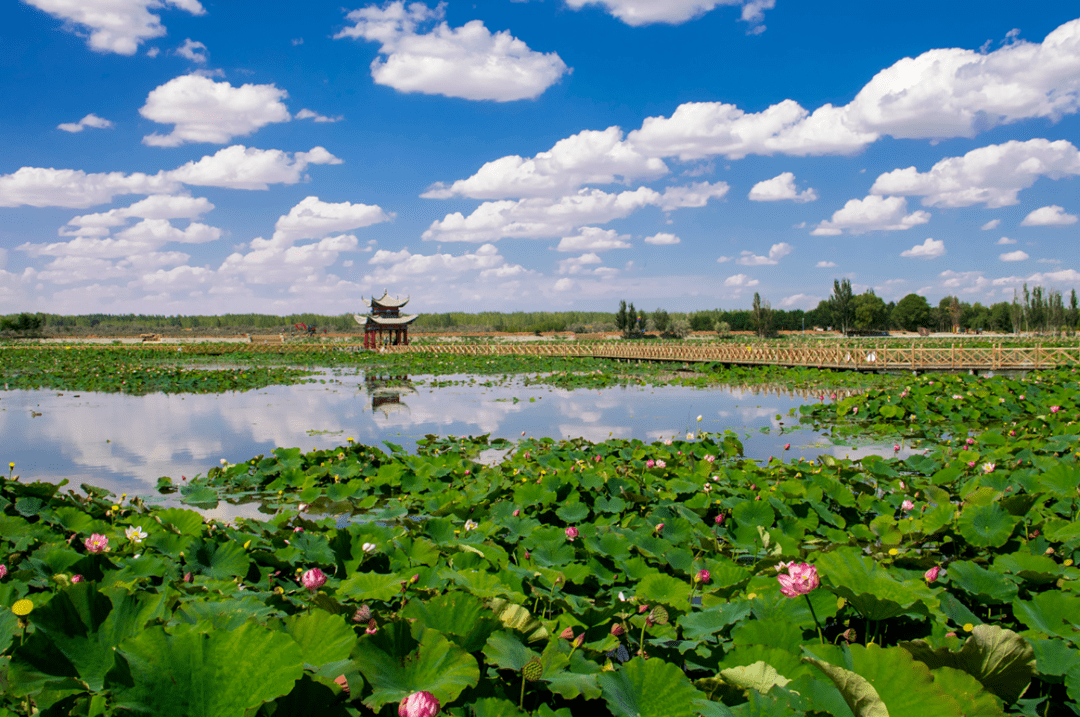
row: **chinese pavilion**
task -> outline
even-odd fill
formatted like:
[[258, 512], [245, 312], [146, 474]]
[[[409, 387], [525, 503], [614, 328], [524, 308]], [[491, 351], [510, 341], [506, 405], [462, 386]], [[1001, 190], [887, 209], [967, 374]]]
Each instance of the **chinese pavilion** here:
[[399, 310], [408, 303], [409, 297], [403, 300], [390, 298], [385, 289], [383, 296], [377, 299], [372, 297], [371, 301], [363, 300], [370, 307], [368, 316], [354, 315], [355, 320], [365, 328], [364, 341], [364, 348], [376, 348], [387, 345], [408, 345], [408, 325], [415, 321], [418, 315], [399, 316]]

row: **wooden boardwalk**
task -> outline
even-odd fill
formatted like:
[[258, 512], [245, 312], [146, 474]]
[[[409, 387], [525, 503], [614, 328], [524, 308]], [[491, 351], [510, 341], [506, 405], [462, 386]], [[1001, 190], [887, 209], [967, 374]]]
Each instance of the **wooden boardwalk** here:
[[496, 355], [581, 356], [633, 361], [715, 362], [728, 364], [794, 366], [867, 371], [909, 370], [914, 371], [958, 371], [1029, 370], [1080, 365], [1080, 347], [1051, 347], [1039, 346], [1011, 347], [999, 345], [981, 348], [957, 347], [925, 347], [914, 344], [906, 346], [775, 346], [756, 344], [729, 344], [698, 346], [667, 344], [621, 343], [605, 342], [584, 344], [441, 344], [388, 347], [385, 351], [393, 353], [437, 353], [453, 355]]

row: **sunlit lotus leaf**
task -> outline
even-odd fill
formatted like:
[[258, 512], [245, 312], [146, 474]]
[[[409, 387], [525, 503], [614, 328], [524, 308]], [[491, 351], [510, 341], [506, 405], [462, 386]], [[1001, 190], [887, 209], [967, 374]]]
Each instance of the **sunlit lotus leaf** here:
[[1055, 561], [1044, 555], [1034, 555], [1029, 552], [1021, 550], [1015, 553], [997, 556], [994, 561], [994, 569], [1000, 572], [1009, 572], [1017, 575], [1024, 580], [1036, 583], [1046, 583], [1054, 581], [1062, 572], [1063, 568]]
[[1074, 666], [1080, 664], [1080, 651], [1069, 647], [1068, 643], [1061, 639], [1029, 639], [1035, 657], [1037, 674], [1041, 676], [1062, 676]]
[[816, 563], [819, 573], [827, 577], [832, 592], [845, 598], [863, 617], [873, 620], [883, 620], [900, 614], [920, 602], [928, 608], [934, 606], [937, 601], [924, 583], [915, 581], [901, 581], [895, 578], [886, 570], [854, 549], [843, 548], [817, 556]]
[[923, 641], [901, 642], [900, 646], [911, 653], [919, 662], [934, 668], [945, 666], [963, 670], [981, 683], [985, 689], [999, 696], [1008, 703], [1016, 701], [1035, 675], [1035, 656], [1030, 644], [1014, 632], [996, 626], [977, 625], [960, 650], [954, 653], [947, 648], [932, 649]]
[[694, 717], [697, 713], [692, 703], [696, 699], [700, 699], [705, 696], [694, 688], [685, 674], [678, 666], [658, 659], [644, 660], [636, 656], [616, 671], [599, 674], [598, 681], [609, 710], [618, 717]]
[[541, 654], [525, 646], [516, 634], [508, 631], [497, 631], [490, 635], [483, 649], [487, 662], [501, 669], [519, 671], [534, 658], [539, 659]]
[[961, 534], [972, 545], [980, 547], [999, 547], [1006, 544], [1020, 518], [1011, 515], [995, 503], [985, 506], [969, 505], [964, 508], [958, 521], [958, 527]]
[[169, 717], [241, 717], [246, 711], [290, 692], [303, 671], [301, 648], [287, 635], [250, 622], [232, 631], [215, 631], [209, 634], [193, 632], [170, 636], [160, 627], [150, 628], [122, 643], [118, 649], [128, 663], [135, 685], [118, 693], [117, 706]]
[[1017, 596], [1018, 589], [1015, 583], [1003, 574], [986, 569], [970, 561], [955, 561], [948, 566], [949, 581], [984, 603], [998, 604], [1010, 601]]
[[1017, 600], [1011, 605], [1016, 618], [1033, 630], [1039, 631], [1051, 636], [1057, 635], [1072, 641], [1074, 645], [1080, 643], [1071, 625], [1080, 621], [1080, 596], [1058, 590], [1051, 590], [1036, 594], [1030, 601]]
[[659, 602], [679, 610], [686, 609], [689, 605], [690, 587], [688, 581], [679, 580], [671, 576], [659, 573], [653, 573], [640, 581], [637, 587], [637, 595], [639, 599], [649, 603]]
[[529, 610], [520, 605], [512, 603], [502, 598], [496, 598], [487, 604], [496, 618], [506, 627], [517, 631], [524, 635], [529, 643], [548, 638], [548, 632], [541, 622], [531, 614]]
[[372, 689], [372, 694], [363, 700], [366, 707], [377, 711], [385, 704], [398, 702], [412, 692], [429, 691], [443, 704], [454, 701], [466, 687], [477, 685], [480, 676], [479, 667], [473, 656], [447, 640], [441, 633], [421, 627], [417, 632], [419, 643], [416, 649], [401, 657], [386, 653], [374, 643], [362, 646], [354, 657], [357, 666]]
[[823, 671], [836, 685], [856, 717], [963, 717], [962, 707], [949, 694], [934, 683], [934, 678], [927, 666], [914, 660], [909, 652], [899, 647], [882, 648], [876, 645], [867, 646], [851, 645], [846, 666], [842, 667], [812, 658], [804, 658]]
[[755, 690], [762, 693], [767, 693], [775, 686], [786, 686], [791, 680], [778, 673], [775, 668], [763, 661], [759, 661], [745, 666], [740, 666], [721, 670], [720, 674], [725, 681], [743, 690]]
[[[1076, 498], [1078, 494], [1078, 485], [1080, 485], [1080, 472], [1075, 465], [1056, 461], [1051, 468], [1039, 476], [1039, 485], [1045, 491], [1057, 497], [1064, 498]], [[1075, 448], [1075, 437], [1073, 447]]]
[[497, 619], [487, 607], [477, 598], [461, 590], [454, 590], [428, 600], [410, 600], [404, 609], [403, 614], [407, 619], [416, 620], [426, 627], [440, 632], [469, 652], [476, 652], [482, 647], [491, 633], [498, 624]]
[[973, 676], [961, 670], [948, 667], [940, 667], [932, 671], [935, 686], [949, 694], [960, 706], [964, 717], [1006, 717], [1000, 701], [993, 693], [986, 691], [983, 687]]
[[180, 623], [190, 625], [190, 631], [205, 633], [214, 630], [233, 630], [251, 620], [260, 622], [278, 612], [274, 607], [265, 603], [258, 597], [251, 595], [245, 595], [241, 597], [221, 600], [206, 601], [202, 600], [190, 600], [183, 603], [175, 613], [175, 617]]
[[775, 521], [775, 513], [769, 504], [759, 501], [745, 501], [735, 506], [732, 510], [732, 516], [739, 526], [759, 526], [765, 528], [771, 527]]
[[338, 588], [338, 592], [356, 601], [377, 600], [389, 600], [401, 592], [403, 577], [396, 574], [356, 573], [342, 580]]
[[793, 623], [785, 620], [771, 620], [767, 622], [754, 620], [743, 622], [731, 630], [731, 639], [737, 645], [747, 645], [758, 644], [787, 650], [794, 653], [798, 652], [800, 644], [804, 642], [802, 629]]
[[834, 683], [827, 677], [816, 670], [811, 674], [803, 675], [793, 680], [785, 687], [790, 691], [801, 695], [806, 702], [808, 711], [812, 710], [835, 717], [854, 717], [853, 713]]
[[293, 615], [284, 620], [284, 629], [301, 648], [302, 656], [304, 662], [317, 668], [325, 664], [346, 659], [358, 639], [357, 635], [341, 615], [332, 614], [324, 610], [315, 610], [311, 612]]
[[723, 604], [717, 608], [703, 611], [684, 614], [678, 618], [677, 624], [681, 628], [683, 639], [696, 640], [716, 634], [728, 626], [744, 620], [751, 613], [751, 604], [747, 601], [737, 601]]

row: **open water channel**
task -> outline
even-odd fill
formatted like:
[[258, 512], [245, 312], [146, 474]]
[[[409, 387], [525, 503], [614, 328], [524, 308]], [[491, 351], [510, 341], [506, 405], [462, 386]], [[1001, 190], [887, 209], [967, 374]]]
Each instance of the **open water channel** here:
[[[234, 464], [271, 451], [276, 447], [329, 448], [344, 444], [349, 437], [371, 446], [390, 441], [410, 450], [426, 434], [463, 436], [488, 434], [514, 441], [523, 437], [583, 437], [596, 443], [612, 437], [653, 441], [702, 431], [719, 432], [729, 429], [739, 434], [747, 457], [763, 460], [780, 455], [786, 443], [792, 444], [788, 457], [813, 457], [823, 453], [851, 456], [890, 451], [884, 447], [844, 448], [799, 425], [797, 406], [818, 399], [818, 392], [794, 392], [776, 387], [721, 387], [706, 389], [672, 386], [566, 390], [489, 377], [453, 376], [376, 377], [337, 371], [321, 373], [314, 382], [236, 393], [129, 396], [122, 394], [37, 390], [0, 391], [0, 461], [13, 462], [23, 481], [69, 481], [72, 489], [86, 483], [129, 495], [154, 495], [158, 476], [168, 476], [177, 481], [203, 473], [223, 459]], [[248, 512], [239, 506], [223, 506], [206, 514], [222, 518]]]

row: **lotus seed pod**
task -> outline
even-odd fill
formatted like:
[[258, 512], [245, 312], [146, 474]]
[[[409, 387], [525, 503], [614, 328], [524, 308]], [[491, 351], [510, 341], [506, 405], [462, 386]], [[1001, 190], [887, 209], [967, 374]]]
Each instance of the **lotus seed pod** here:
[[522, 669], [522, 674], [525, 680], [532, 682], [539, 680], [542, 677], [543, 669], [540, 659], [534, 656], [530, 661], [526, 663]]

